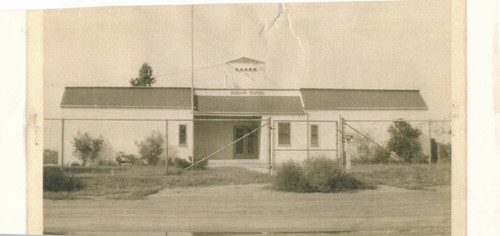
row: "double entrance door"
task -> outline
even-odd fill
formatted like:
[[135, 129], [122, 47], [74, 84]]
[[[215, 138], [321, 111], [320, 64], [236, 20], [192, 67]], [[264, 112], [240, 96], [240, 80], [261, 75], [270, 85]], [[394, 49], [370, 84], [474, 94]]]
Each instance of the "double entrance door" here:
[[257, 126], [245, 125], [241, 125], [233, 127], [233, 141], [235, 141], [246, 135], [249, 135], [235, 143], [233, 150], [233, 159], [258, 159], [259, 153], [259, 135], [260, 131], [258, 130], [250, 134], [249, 134], [251, 132], [258, 128]]

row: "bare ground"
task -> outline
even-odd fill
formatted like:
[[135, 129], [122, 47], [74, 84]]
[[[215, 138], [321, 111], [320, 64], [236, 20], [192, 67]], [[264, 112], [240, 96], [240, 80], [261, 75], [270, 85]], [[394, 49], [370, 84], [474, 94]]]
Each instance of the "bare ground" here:
[[44, 230], [46, 234], [62, 233], [76, 235], [113, 235], [129, 232], [129, 235], [143, 235], [138, 232], [155, 235], [176, 235], [172, 232], [249, 232], [317, 232], [313, 234], [360, 235], [450, 235], [451, 217], [451, 186], [442, 186], [419, 190], [409, 190], [381, 185], [375, 190], [366, 190], [343, 193], [288, 193], [272, 191], [268, 184], [250, 184], [248, 185], [231, 185], [207, 187], [175, 188], [165, 189], [142, 200], [44, 200]]

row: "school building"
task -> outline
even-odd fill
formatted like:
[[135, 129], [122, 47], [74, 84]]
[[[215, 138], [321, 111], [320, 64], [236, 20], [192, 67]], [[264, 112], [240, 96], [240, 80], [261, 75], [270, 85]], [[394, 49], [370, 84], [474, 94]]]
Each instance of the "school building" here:
[[[220, 82], [222, 88], [160, 87], [66, 87], [61, 103], [62, 118], [69, 120], [128, 120], [132, 122], [144, 120], [166, 120], [164, 126], [161, 130], [166, 136], [168, 153], [173, 153], [180, 158], [204, 157], [215, 153], [209, 160], [253, 160], [264, 163], [269, 162], [277, 163], [292, 159], [300, 160], [312, 155], [323, 154], [334, 157], [338, 147], [337, 120], [340, 114], [347, 119], [427, 119], [427, 105], [418, 90], [335, 89], [319, 88], [283, 89], [276, 88], [276, 83], [265, 77], [265, 63], [247, 58], [241, 58], [226, 63], [225, 76]], [[64, 155], [71, 155], [70, 140], [65, 143]]]

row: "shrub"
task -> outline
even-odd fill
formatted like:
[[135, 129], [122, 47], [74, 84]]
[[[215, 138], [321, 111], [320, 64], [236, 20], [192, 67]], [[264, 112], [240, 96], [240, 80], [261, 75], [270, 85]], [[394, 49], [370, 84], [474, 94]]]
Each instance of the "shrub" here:
[[340, 176], [342, 172], [338, 165], [335, 161], [328, 159], [324, 157], [320, 157], [316, 158], [309, 158], [304, 161], [304, 169], [303, 176], [305, 180], [313, 192], [332, 192], [332, 183]]
[[72, 167], [77, 167], [81, 166], [80, 163], [76, 162], [73, 162], [69, 165]]
[[43, 178], [43, 187], [44, 191], [56, 191], [54, 192], [63, 191], [73, 191], [83, 189], [84, 185], [81, 180], [71, 176], [67, 175], [61, 167], [44, 167]]
[[451, 162], [451, 144], [449, 143], [438, 143], [439, 148], [439, 152], [440, 162], [449, 163]]
[[79, 130], [73, 138], [73, 145], [74, 147], [73, 154], [77, 156], [82, 162], [82, 166], [85, 166], [88, 162], [92, 163], [96, 161], [99, 152], [104, 144], [104, 140], [101, 138], [94, 138], [88, 133], [81, 134]]
[[370, 159], [370, 163], [376, 164], [381, 163], [386, 164], [387, 162], [388, 164], [391, 156], [389, 152], [383, 148], [377, 147], [376, 146], [375, 151], [373, 158]]
[[115, 153], [115, 161], [120, 165], [127, 164], [131, 165], [140, 163], [137, 157], [133, 154], [127, 154], [123, 152], [119, 151], [120, 152]]
[[135, 143], [136, 145], [139, 149], [140, 158], [144, 160], [145, 160], [148, 165], [158, 165], [160, 161], [161, 155], [164, 151], [164, 144], [165, 142], [162, 136], [159, 131], [153, 131], [151, 135], [145, 138], [146, 139], [140, 142], [136, 141]]
[[417, 153], [416, 153], [411, 161], [411, 163], [428, 163], [429, 159], [429, 156], [425, 155], [423, 152], [419, 152]]
[[98, 160], [97, 163], [97, 165], [102, 166], [116, 166], [118, 163], [116, 161], [112, 160]]
[[325, 157], [314, 157], [305, 160], [302, 167], [298, 164], [294, 162], [288, 162], [283, 164], [279, 169], [274, 179], [273, 186], [276, 190], [296, 192], [321, 192], [325, 193], [359, 189], [369, 187], [349, 174], [342, 172], [335, 160], [328, 159]]
[[420, 130], [412, 127], [409, 123], [401, 120], [402, 121], [394, 121], [388, 130], [390, 134], [390, 139], [388, 143], [388, 147], [389, 151], [393, 151], [407, 163], [413, 163], [418, 162], [422, 160], [422, 148], [420, 144], [417, 139], [421, 134]]
[[303, 171], [301, 166], [295, 162], [290, 161], [285, 163], [284, 163], [279, 167], [276, 175], [273, 181], [273, 185], [275, 189], [280, 191], [303, 192], [309, 192], [309, 188], [303, 177]]

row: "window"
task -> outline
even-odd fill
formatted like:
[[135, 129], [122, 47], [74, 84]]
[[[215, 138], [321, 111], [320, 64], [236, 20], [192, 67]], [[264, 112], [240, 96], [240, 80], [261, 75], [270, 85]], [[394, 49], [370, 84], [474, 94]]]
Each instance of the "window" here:
[[[244, 139], [242, 139], [237, 142], [236, 143], [235, 148], [235, 152], [238, 154], [242, 154], [244, 151]], [[235, 140], [237, 140], [244, 136], [244, 129], [241, 127], [237, 127], [235, 130]]]
[[311, 133], [310, 142], [311, 146], [319, 146], [318, 133], [318, 125], [311, 125], [310, 129]]
[[278, 143], [280, 144], [289, 145], [290, 143], [290, 123], [279, 123], [278, 126], [278, 134], [279, 132]]
[[187, 126], [185, 124], [181, 124], [180, 126], [179, 124], [179, 145], [187, 145]]

